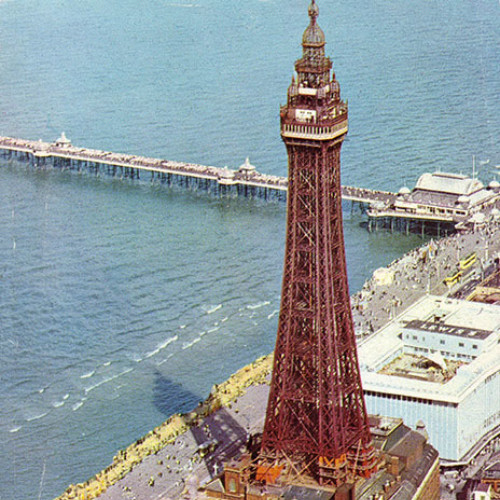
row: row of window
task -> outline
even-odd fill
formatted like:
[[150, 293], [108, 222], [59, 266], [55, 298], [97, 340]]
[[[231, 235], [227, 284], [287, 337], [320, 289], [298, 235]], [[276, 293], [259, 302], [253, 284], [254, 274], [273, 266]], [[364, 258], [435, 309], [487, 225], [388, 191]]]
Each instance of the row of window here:
[[[410, 340], [410, 337], [414, 340], [419, 341], [419, 340], [425, 342], [427, 338], [423, 337], [419, 339], [418, 335], [412, 335], [411, 337], [410, 334], [405, 334], [405, 339]], [[444, 339], [440, 339], [440, 345], [444, 345], [446, 344], [446, 340]], [[460, 348], [461, 347], [465, 348], [465, 343], [463, 342], [459, 342], [458, 344]], [[478, 349], [478, 344], [472, 344], [472, 349]]]
[[306, 134], [315, 135], [319, 135], [332, 134], [347, 126], [343, 123], [332, 127], [313, 127], [294, 125], [284, 125], [284, 131], [287, 132]]
[[385, 394], [373, 391], [367, 390], [363, 390], [366, 397], [370, 396], [375, 397], [379, 399], [383, 398], [384, 399], [402, 401], [436, 406], [451, 407], [455, 407], [459, 406], [455, 403], [451, 403], [442, 401], [437, 401], [421, 398], [414, 397], [398, 394], [397, 395], [391, 394]]

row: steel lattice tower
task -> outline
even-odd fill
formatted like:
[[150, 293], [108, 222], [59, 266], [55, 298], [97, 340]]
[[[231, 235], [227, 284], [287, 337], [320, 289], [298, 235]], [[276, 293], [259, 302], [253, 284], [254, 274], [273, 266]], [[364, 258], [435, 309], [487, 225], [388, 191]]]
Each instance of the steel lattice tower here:
[[296, 73], [288, 90], [287, 104], [280, 109], [281, 135], [286, 145], [289, 161], [286, 245], [280, 314], [271, 387], [262, 441], [261, 462], [269, 467], [283, 462], [296, 477], [305, 474], [313, 477], [321, 484], [338, 484], [344, 481], [348, 471], [368, 477], [374, 468], [374, 456], [361, 384], [350, 305], [342, 224], [340, 166], [340, 149], [348, 130], [348, 106], [340, 98], [340, 90], [329, 58], [325, 56], [325, 36], [317, 23], [318, 7], [313, 0], [308, 10], [310, 22], [302, 38], [303, 55], [295, 64]]

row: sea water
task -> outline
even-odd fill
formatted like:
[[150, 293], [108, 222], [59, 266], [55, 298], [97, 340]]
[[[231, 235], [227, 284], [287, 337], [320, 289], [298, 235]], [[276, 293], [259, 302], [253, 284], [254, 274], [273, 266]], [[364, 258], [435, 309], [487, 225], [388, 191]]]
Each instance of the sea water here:
[[[173, 414], [191, 409], [231, 373], [274, 348], [279, 305], [285, 228], [285, 205], [245, 199], [214, 198], [198, 192], [177, 192], [162, 185], [50, 170], [35, 170], [20, 162], [0, 162], [0, 499], [49, 499], [61, 493], [69, 483], [81, 482], [111, 463], [114, 454]], [[248, 156], [261, 172], [286, 176], [286, 153], [279, 136], [279, 104], [284, 103], [295, 60], [301, 56], [300, 38], [308, 23], [307, 0], [230, 2], [219, 0], [134, 1], [0, 0], [0, 135], [54, 141], [62, 131], [78, 146], [235, 168]], [[385, 0], [355, 2], [319, 0], [320, 22], [344, 99], [349, 99], [350, 130], [342, 151], [343, 184], [391, 190], [413, 185], [422, 172], [437, 170], [471, 173], [473, 154], [482, 181], [493, 180], [499, 157], [499, 3], [483, 0], [413, 2]], [[355, 293], [376, 268], [384, 265], [423, 242], [418, 236], [366, 232], [363, 215], [345, 203], [344, 222], [350, 289]]]

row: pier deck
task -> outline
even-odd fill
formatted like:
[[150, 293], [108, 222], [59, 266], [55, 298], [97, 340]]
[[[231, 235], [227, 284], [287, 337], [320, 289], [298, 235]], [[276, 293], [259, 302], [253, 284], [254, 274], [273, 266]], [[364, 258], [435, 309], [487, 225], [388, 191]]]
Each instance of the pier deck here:
[[[168, 184], [178, 184], [184, 187], [205, 189], [220, 194], [228, 194], [235, 193], [239, 195], [269, 199], [286, 200], [287, 178], [261, 173], [244, 165], [237, 170], [155, 158], [76, 147], [69, 142], [59, 140], [52, 143], [14, 138], [0, 136], [0, 154], [7, 158], [16, 157], [38, 167], [49, 166], [80, 170], [86, 168], [93, 170], [97, 173], [104, 168], [108, 174], [112, 175], [139, 179], [142, 172], [149, 172], [152, 180], [156, 178]], [[342, 186], [343, 199], [368, 205], [379, 202], [387, 202], [396, 197], [395, 193], [348, 186]]]

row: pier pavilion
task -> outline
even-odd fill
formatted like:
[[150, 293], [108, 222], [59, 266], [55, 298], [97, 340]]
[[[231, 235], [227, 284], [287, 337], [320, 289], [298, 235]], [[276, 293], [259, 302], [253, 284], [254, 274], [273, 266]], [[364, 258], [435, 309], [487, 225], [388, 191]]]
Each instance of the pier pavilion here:
[[368, 211], [369, 223], [369, 229], [388, 228], [392, 230], [396, 229], [408, 232], [418, 230], [422, 232], [433, 232], [440, 236], [468, 226], [475, 226], [494, 214], [493, 209], [497, 209], [500, 202], [500, 184], [496, 181], [491, 181], [487, 188], [477, 179], [463, 175], [441, 172], [424, 173], [418, 180], [412, 191], [406, 187], [401, 188], [398, 194], [394, 199], [384, 202], [373, 204]]

